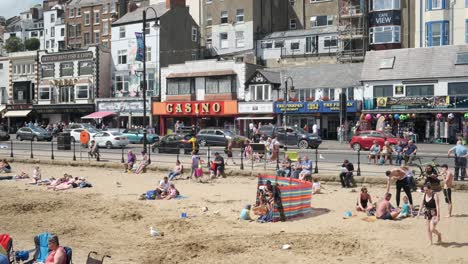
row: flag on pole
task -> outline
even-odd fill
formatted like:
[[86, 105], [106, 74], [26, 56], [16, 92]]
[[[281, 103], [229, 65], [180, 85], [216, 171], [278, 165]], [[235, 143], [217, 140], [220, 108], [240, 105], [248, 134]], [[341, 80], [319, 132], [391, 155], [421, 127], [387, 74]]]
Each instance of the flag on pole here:
[[138, 61], [143, 61], [144, 53], [143, 35], [143, 33], [139, 32], [135, 32], [136, 37], [137, 41], [137, 49], [136, 56], [135, 60]]

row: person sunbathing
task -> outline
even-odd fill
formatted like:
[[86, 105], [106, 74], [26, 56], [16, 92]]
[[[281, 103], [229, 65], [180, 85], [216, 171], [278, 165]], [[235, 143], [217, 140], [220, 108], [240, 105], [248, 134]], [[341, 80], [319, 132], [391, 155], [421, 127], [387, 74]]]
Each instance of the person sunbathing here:
[[176, 162], [176, 165], [173, 170], [168, 173], [168, 179], [172, 181], [173, 180], [182, 173], [183, 167], [181, 164], [181, 163], [178, 159]]

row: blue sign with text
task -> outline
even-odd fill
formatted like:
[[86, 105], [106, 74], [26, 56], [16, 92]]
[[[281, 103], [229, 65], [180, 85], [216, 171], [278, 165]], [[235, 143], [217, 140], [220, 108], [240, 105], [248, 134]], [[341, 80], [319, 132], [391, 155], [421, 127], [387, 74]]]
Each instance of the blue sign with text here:
[[[340, 103], [339, 101], [321, 101], [317, 102], [274, 102], [274, 112], [277, 113], [335, 113], [339, 113]], [[347, 113], [353, 113], [357, 112], [357, 106], [356, 101], [347, 101]]]

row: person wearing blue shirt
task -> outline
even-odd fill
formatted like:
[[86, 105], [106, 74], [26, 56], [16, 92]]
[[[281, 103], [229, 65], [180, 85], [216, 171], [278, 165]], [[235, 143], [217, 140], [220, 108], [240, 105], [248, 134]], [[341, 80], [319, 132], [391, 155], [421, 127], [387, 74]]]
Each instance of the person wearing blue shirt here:
[[417, 151], [417, 147], [412, 140], [409, 140], [408, 142], [408, 146], [404, 149], [404, 153], [405, 165], [411, 164], [414, 159], [416, 156]]
[[[455, 156], [455, 173], [454, 178], [456, 182], [459, 178], [462, 182], [463, 181], [466, 175], [466, 169], [467, 161], [466, 157], [468, 156], [468, 152], [466, 148], [462, 143], [460, 140], [458, 140], [456, 146], [451, 148], [448, 152], [448, 154], [449, 158], [453, 153]], [[460, 171], [460, 175], [459, 177], [459, 173]]]
[[401, 166], [403, 157], [403, 145], [401, 141], [398, 141], [398, 143], [395, 147], [395, 151], [397, 155], [396, 160], [396, 165]]
[[302, 164], [302, 170], [299, 175], [299, 179], [302, 180], [310, 180], [311, 182], [312, 166], [312, 162], [313, 161], [309, 160], [308, 156], [304, 156]]

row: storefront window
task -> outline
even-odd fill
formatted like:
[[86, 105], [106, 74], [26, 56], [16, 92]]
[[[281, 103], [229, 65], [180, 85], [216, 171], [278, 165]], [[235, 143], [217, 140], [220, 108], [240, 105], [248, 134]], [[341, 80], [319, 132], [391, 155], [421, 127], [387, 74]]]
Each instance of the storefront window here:
[[195, 82], [194, 78], [176, 78], [172, 79], [167, 79], [167, 95], [181, 95], [192, 94], [194, 91]]
[[373, 91], [374, 97], [392, 97], [393, 95], [393, 85], [382, 85], [378, 86], [374, 86], [373, 88]]
[[370, 42], [371, 44], [392, 43], [400, 43], [400, 26], [382, 26], [380, 27], [373, 27], [369, 29], [370, 37]]
[[235, 79], [231, 76], [223, 76], [221, 77], [206, 77], [205, 80], [205, 90], [206, 94], [227, 93], [235, 93]]
[[453, 96], [462, 95], [468, 95], [468, 82], [457, 82], [453, 83], [448, 83], [448, 95], [455, 95]]
[[77, 86], [76, 89], [76, 98], [79, 99], [88, 99], [89, 95], [88, 94], [88, 90], [89, 92], [88, 86]]
[[250, 87], [251, 101], [267, 101], [271, 100], [271, 85], [267, 84], [263, 85], [251, 85]]
[[406, 95], [409, 96], [433, 96], [434, 94], [434, 85], [406, 85]]
[[54, 77], [54, 64], [43, 64], [42, 67], [42, 76], [43, 78]]
[[39, 88], [39, 100], [51, 100], [53, 92], [53, 89], [50, 87], [46, 87], [48, 88]]
[[372, 0], [370, 9], [373, 11], [389, 10], [396, 9], [400, 9], [400, 0]]
[[64, 87], [60, 87], [60, 102], [63, 103], [74, 102], [74, 87], [72, 86], [66, 86]]
[[73, 76], [73, 64], [72, 62], [68, 62], [66, 63], [61, 63], [60, 66], [61, 73], [61, 77], [68, 76]]

